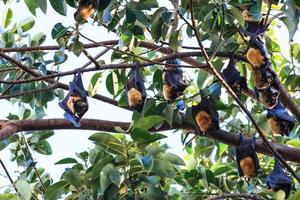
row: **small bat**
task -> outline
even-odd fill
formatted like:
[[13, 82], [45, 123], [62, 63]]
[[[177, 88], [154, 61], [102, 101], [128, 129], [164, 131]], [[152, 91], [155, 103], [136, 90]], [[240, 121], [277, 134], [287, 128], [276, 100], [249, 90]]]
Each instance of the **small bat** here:
[[202, 97], [201, 101], [197, 106], [193, 106], [192, 108], [192, 112], [194, 123], [195, 126], [198, 134], [201, 135], [205, 135], [211, 131], [215, 131], [219, 129], [219, 116], [214, 106], [214, 99], [209, 96], [204, 96], [206, 97]]
[[276, 192], [279, 190], [282, 190], [286, 193], [285, 198], [289, 198], [288, 197], [292, 188], [292, 182], [291, 180], [286, 174], [282, 168], [281, 164], [280, 164], [278, 159], [275, 156], [275, 163], [274, 168], [271, 174], [267, 177], [266, 182], [268, 188], [271, 189]]
[[88, 103], [86, 94], [83, 85], [81, 76], [81, 72], [78, 72], [78, 73], [74, 75], [74, 77], [73, 81], [69, 83], [69, 92], [63, 101], [59, 102], [59, 106], [65, 111], [64, 117], [73, 123], [75, 127], [80, 127], [80, 120], [83, 116], [88, 110]]
[[86, 20], [94, 13], [98, 6], [98, 0], [79, 0], [79, 5], [77, 10], [74, 14], [74, 16], [75, 20], [79, 20], [80, 18]]
[[258, 89], [263, 90], [269, 88], [272, 83], [273, 83], [275, 79], [275, 75], [274, 74], [270, 69], [270, 67], [265, 67], [267, 68], [260, 68], [253, 70], [253, 80], [255, 85]]
[[[165, 67], [163, 75], [163, 83], [164, 81], [163, 89], [163, 93], [164, 99], [168, 101], [172, 101], [176, 99], [183, 94], [184, 91], [188, 85], [187, 84], [183, 79], [183, 73], [181, 68], [177, 67]], [[179, 62], [177, 59], [167, 60], [167, 64], [179, 64]]]
[[246, 141], [242, 135], [241, 133], [240, 135], [240, 144], [236, 149], [236, 159], [238, 170], [240, 176], [245, 176], [247, 180], [248, 180], [254, 176], [258, 172], [256, 171], [260, 168], [259, 161], [257, 155], [255, 151], [255, 144], [256, 140], [254, 136], [251, 141]]
[[272, 84], [271, 86], [264, 90], [260, 90], [256, 88], [255, 87], [255, 92], [257, 97], [260, 102], [262, 102], [265, 108], [270, 109], [274, 108], [277, 104], [280, 93]]
[[140, 71], [140, 67], [138, 63], [137, 66], [135, 68], [134, 73], [131, 78], [127, 81], [125, 88], [126, 95], [125, 96], [128, 102], [130, 108], [135, 109], [136, 109], [140, 112], [142, 111], [145, 99], [146, 99], [146, 90], [144, 85], [144, 81], [141, 76]]
[[245, 78], [240, 76], [240, 72], [236, 69], [235, 60], [233, 54], [230, 55], [230, 60], [227, 66], [222, 72], [222, 76], [227, 83], [229, 84], [232, 89], [236, 94], [240, 99], [241, 97], [241, 93], [243, 88], [246, 92], [248, 90], [247, 83]]
[[272, 109], [268, 110], [267, 113], [268, 123], [272, 133], [277, 135], [281, 135], [284, 136], [284, 135], [288, 136], [290, 132], [293, 128], [296, 120], [295, 117], [291, 116], [288, 112], [286, 108], [280, 103], [279, 102], [277, 106]]

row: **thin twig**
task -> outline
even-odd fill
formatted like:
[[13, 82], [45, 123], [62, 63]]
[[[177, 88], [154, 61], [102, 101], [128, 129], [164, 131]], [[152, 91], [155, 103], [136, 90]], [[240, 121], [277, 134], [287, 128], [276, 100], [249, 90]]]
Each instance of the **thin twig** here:
[[18, 191], [14, 184], [14, 182], [7, 169], [1, 158], [0, 159], [0, 164], [4, 170], [6, 174], [6, 175], [8, 178], [10, 182], [14, 189], [15, 189], [16, 193], [18, 193]]
[[27, 95], [32, 94], [43, 92], [50, 90], [52, 90], [58, 88], [58, 85], [56, 84], [55, 84], [51, 85], [52, 86], [36, 89], [35, 89], [27, 91], [14, 94], [6, 95], [2, 95], [1, 94], [0, 99], [7, 99], [14, 98]]

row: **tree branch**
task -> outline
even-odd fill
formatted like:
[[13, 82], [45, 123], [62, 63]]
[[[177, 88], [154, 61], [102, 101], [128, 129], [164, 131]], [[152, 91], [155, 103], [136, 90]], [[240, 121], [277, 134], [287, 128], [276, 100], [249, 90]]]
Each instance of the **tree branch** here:
[[240, 198], [250, 200], [263, 200], [265, 199], [257, 195], [247, 194], [219, 194], [221, 195], [212, 196], [205, 199], [206, 200], [221, 200], [229, 198]]
[[[284, 102], [286, 106], [295, 116], [300, 123], [300, 107], [294, 102], [292, 97], [290, 95], [282, 85], [280, 85], [281, 98], [283, 102]], [[27, 47], [9, 48], [0, 48], [0, 56], [5, 55], [4, 52], [18, 52], [41, 51], [58, 50], [62, 47], [55, 45], [50, 46]], [[140, 42], [139, 45], [140, 47], [159, 51], [160, 52], [166, 54], [171, 54], [173, 53], [172, 49], [160, 46], [152, 43], [146, 42]], [[84, 44], [85, 49], [92, 48], [96, 48], [101, 46], [110, 45], [116, 45], [118, 44], [118, 40], [107, 40], [109, 41], [105, 41], [96, 43]], [[203, 66], [203, 64], [190, 57], [177, 57], [179, 58], [185, 62], [195, 67], [199, 67]], [[215, 56], [222, 57], [228, 57], [230, 56], [228, 52], [217, 52]], [[238, 55], [234, 55], [236, 59], [247, 63], [247, 59], [243, 56]], [[250, 96], [253, 98], [255, 98], [254, 92], [250, 91], [250, 92], [246, 94]], [[199, 52], [196, 56], [203, 56], [203, 52]], [[206, 68], [202, 69], [211, 73], [212, 73], [210, 69]], [[207, 55], [210, 56], [212, 52], [207, 51]], [[65, 48], [67, 49], [70, 47], [68, 46]]]
[[[80, 128], [75, 128], [72, 123], [64, 119], [57, 118], [55, 119], [48, 119], [26, 120], [14, 120], [10, 121], [6, 120], [0, 120], [0, 126], [2, 127], [0, 130], [0, 140], [3, 140], [14, 134], [18, 132], [24, 131], [47, 130], [77, 129], [80, 130], [89, 130], [110, 132], [115, 133], [115, 127], [119, 127], [126, 130], [130, 127], [130, 122], [120, 122], [103, 120], [89, 119], [83, 119], [80, 121], [81, 125]], [[239, 135], [230, 133], [224, 130], [220, 130], [202, 137], [221, 142], [228, 145], [234, 146], [238, 146], [240, 143], [240, 139]], [[283, 158], [289, 161], [300, 163], [300, 149], [280, 144], [275, 143], [271, 143], [272, 147], [281, 154]], [[183, 129], [195, 132], [194, 126], [187, 123], [180, 124], [182, 125], [174, 124], [171, 129], [168, 124], [164, 124], [161, 128], [150, 130], [153, 131], [167, 131], [175, 129]], [[256, 151], [263, 154], [267, 155], [272, 156], [262, 140], [256, 140]], [[253, 138], [245, 137], [245, 141], [250, 140]]]

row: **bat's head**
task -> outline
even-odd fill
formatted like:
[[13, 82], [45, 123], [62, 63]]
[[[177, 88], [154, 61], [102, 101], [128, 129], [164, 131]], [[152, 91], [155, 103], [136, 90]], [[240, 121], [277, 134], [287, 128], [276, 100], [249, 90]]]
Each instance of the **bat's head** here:
[[143, 102], [143, 98], [141, 92], [135, 88], [133, 86], [128, 92], [128, 102], [130, 107], [136, 108], [140, 106]]

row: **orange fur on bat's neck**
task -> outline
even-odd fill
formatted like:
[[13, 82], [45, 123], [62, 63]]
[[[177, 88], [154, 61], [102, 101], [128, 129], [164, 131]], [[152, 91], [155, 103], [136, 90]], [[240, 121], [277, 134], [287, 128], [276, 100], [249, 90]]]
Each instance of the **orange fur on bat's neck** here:
[[81, 100], [81, 97], [79, 96], [70, 96], [68, 99], [67, 103], [67, 107], [69, 108], [73, 115], [74, 113], [75, 115], [74, 103], [77, 101]]
[[246, 56], [247, 58], [247, 59], [254, 68], [258, 68], [265, 64], [265, 59], [264, 57], [259, 50], [254, 48], [250, 48], [247, 52]]
[[165, 100], [169, 101], [173, 100], [172, 97], [172, 92], [173, 94], [172, 87], [170, 85], [166, 84], [164, 84], [163, 87], [163, 95]]
[[241, 160], [239, 164], [240, 164], [240, 168], [242, 169], [243, 173], [246, 178], [250, 178], [254, 176], [255, 174], [255, 166], [254, 162], [251, 157], [248, 156]]
[[280, 126], [280, 122], [277, 118], [273, 117], [272, 117], [268, 119], [268, 123], [271, 130], [273, 134], [277, 135], [281, 135], [282, 134], [282, 130]]
[[245, 21], [254, 22], [257, 20], [254, 20], [252, 16], [248, 10], [246, 9], [247, 10], [243, 10], [242, 15]]
[[212, 124], [212, 120], [210, 115], [206, 112], [205, 111], [201, 111], [197, 113], [196, 118], [196, 122], [201, 131], [205, 133], [206, 132], [209, 130]]
[[139, 91], [135, 88], [131, 88], [128, 92], [128, 102], [130, 107], [136, 107], [142, 104], [143, 101], [141, 92]]
[[80, 16], [85, 20], [86, 20], [93, 14], [95, 10], [92, 5], [90, 5], [85, 7], [84, 7], [80, 9]]

